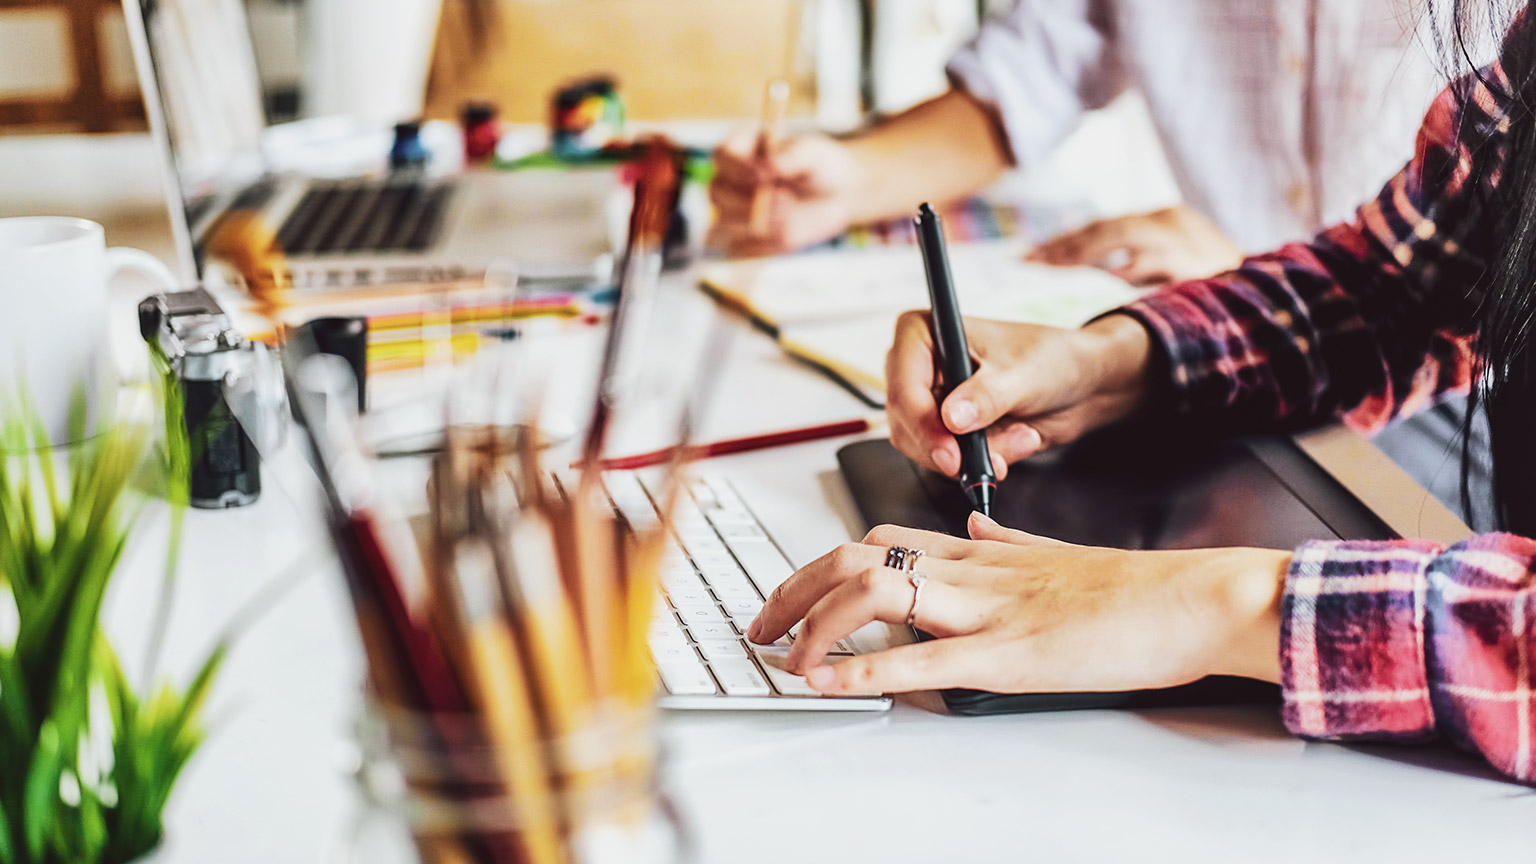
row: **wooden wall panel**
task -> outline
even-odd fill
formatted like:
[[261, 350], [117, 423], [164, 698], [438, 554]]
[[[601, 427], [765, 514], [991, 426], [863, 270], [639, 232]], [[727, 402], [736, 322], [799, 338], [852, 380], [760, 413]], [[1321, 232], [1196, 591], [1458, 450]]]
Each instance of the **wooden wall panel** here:
[[[551, 93], [560, 84], [595, 73], [608, 73], [616, 77], [630, 117], [643, 120], [757, 117], [766, 79], [783, 75], [797, 81], [798, 108], [811, 104], [809, 65], [800, 54], [801, 0], [499, 0], [445, 0], [428, 97], [428, 114], [435, 117], [455, 117], [466, 100], [485, 100], [499, 105], [503, 118], [523, 122], [545, 122]], [[467, 4], [477, 2], [495, 12], [477, 28]]]
[[[120, 0], [0, 0], [0, 23], [10, 13], [60, 12], [68, 17], [67, 63], [74, 70], [73, 83], [60, 94], [22, 94], [0, 95], [0, 131], [93, 132], [137, 131], [146, 128], [142, 102], [135, 87], [131, 93], [122, 93], [121, 88], [108, 86], [103, 58], [104, 39], [124, 39]], [[57, 46], [21, 45], [7, 49], [18, 51], [57, 52]]]

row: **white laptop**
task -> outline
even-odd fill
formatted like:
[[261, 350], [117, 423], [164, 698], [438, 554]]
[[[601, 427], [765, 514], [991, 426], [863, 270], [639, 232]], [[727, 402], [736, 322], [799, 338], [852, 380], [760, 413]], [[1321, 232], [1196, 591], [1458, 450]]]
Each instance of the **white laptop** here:
[[394, 282], [474, 277], [496, 261], [513, 260], [521, 276], [582, 283], [605, 282], [611, 278], [610, 240], [603, 208], [614, 184], [606, 171], [476, 171], [451, 177], [424, 171], [390, 172], [387, 167], [392, 131], [340, 117], [311, 117], [285, 124], [266, 123], [250, 31], [241, 0], [123, 0], [150, 127], [163, 168], [181, 272], [188, 280], [205, 278], [204, 243], [220, 215], [237, 208], [258, 210], [274, 229], [298, 291]]

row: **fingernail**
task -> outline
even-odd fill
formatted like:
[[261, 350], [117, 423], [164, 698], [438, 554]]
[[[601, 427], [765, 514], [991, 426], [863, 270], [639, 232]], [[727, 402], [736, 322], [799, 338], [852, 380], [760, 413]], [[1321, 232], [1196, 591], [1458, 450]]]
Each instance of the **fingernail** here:
[[958, 431], [968, 431], [977, 419], [978, 413], [974, 404], [965, 400], [958, 400], [949, 404], [948, 409], [951, 427]]
[[784, 657], [784, 667], [788, 672], [799, 674], [804, 665], [797, 642]]
[[832, 667], [828, 665], [821, 665], [808, 670], [805, 674], [805, 679], [810, 686], [819, 691], [826, 691], [831, 687], [835, 679], [835, 673]]
[[993, 452], [990, 456], [991, 465], [995, 476], [1001, 478], [1006, 473], [1006, 463], [999, 453]]
[[943, 473], [953, 475], [958, 468], [958, 465], [953, 464], [953, 459], [949, 451], [943, 448], [936, 448], [930, 453], [930, 458], [933, 464]]
[[748, 629], [747, 634], [748, 639], [755, 642], [759, 636], [762, 628], [761, 619], [761, 615], [754, 618]]
[[1032, 452], [1040, 447], [1043, 443], [1039, 432], [1032, 427], [1023, 427], [1013, 433], [1012, 445], [1018, 450]]
[[994, 527], [998, 525], [995, 520], [986, 514], [979, 511], [974, 511], [969, 515], [972, 521], [986, 527]]

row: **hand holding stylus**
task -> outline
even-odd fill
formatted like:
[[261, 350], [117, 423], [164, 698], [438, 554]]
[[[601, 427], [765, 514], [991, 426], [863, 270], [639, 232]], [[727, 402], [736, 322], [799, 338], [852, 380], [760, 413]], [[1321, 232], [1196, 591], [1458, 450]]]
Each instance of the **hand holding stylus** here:
[[971, 319], [964, 321], [971, 355], [979, 362], [975, 373], [941, 400], [936, 396], [935, 353], [928, 311], [906, 312], [899, 320], [887, 362], [887, 407], [893, 445], [920, 465], [956, 477], [961, 469], [960, 451], [954, 436], [985, 429], [994, 472], [999, 480], [1007, 475], [1007, 466], [1048, 447], [1067, 443], [1096, 428], [1125, 417], [1142, 403], [1147, 386], [1150, 339], [1143, 326], [1127, 316], [1111, 315], [1078, 330]]

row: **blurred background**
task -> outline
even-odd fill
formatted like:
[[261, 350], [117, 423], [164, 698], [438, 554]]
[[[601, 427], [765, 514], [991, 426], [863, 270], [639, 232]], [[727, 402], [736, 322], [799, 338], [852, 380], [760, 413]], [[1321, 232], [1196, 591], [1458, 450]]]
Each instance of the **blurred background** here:
[[[512, 121], [542, 121], [549, 92], [562, 81], [595, 71], [611, 73], [625, 85], [634, 117], [659, 120], [751, 115], [765, 77], [786, 76], [798, 85], [796, 110], [830, 127], [852, 125], [866, 110], [897, 111], [943, 88], [942, 62], [970, 34], [995, 0], [534, 0], [226, 0], [243, 6], [254, 40], [270, 120], [322, 113], [393, 113], [425, 95], [428, 115], [452, 116], [467, 98], [494, 101]], [[120, 0], [0, 0], [0, 127], [9, 132], [112, 132], [144, 127]]]
[[[453, 119], [470, 100], [494, 104], [505, 122], [544, 125], [552, 93], [563, 83], [600, 73], [616, 79], [631, 121], [669, 123], [707, 121], [713, 131], [750, 124], [760, 111], [764, 80], [782, 76], [794, 83], [790, 125], [846, 131], [940, 93], [945, 87], [944, 63], [985, 18], [1011, 5], [1010, 0], [194, 0], [178, 7], [235, 10], [249, 23], [267, 122], [343, 114], [381, 126], [418, 117]], [[77, 197], [141, 202], [157, 192], [144, 167], [154, 162], [150, 146], [103, 140], [141, 137], [146, 125], [120, 0], [0, 0], [0, 163], [26, 161], [26, 167], [0, 165], [0, 207], [10, 214], [57, 209]], [[1036, 171], [1064, 187], [1105, 190], [1117, 209], [1145, 209], [1177, 200], [1138, 96], [1131, 94], [1087, 119], [1051, 164]], [[17, 140], [50, 135], [46, 148]], [[1128, 188], [1139, 190], [1133, 202], [1122, 197]]]

